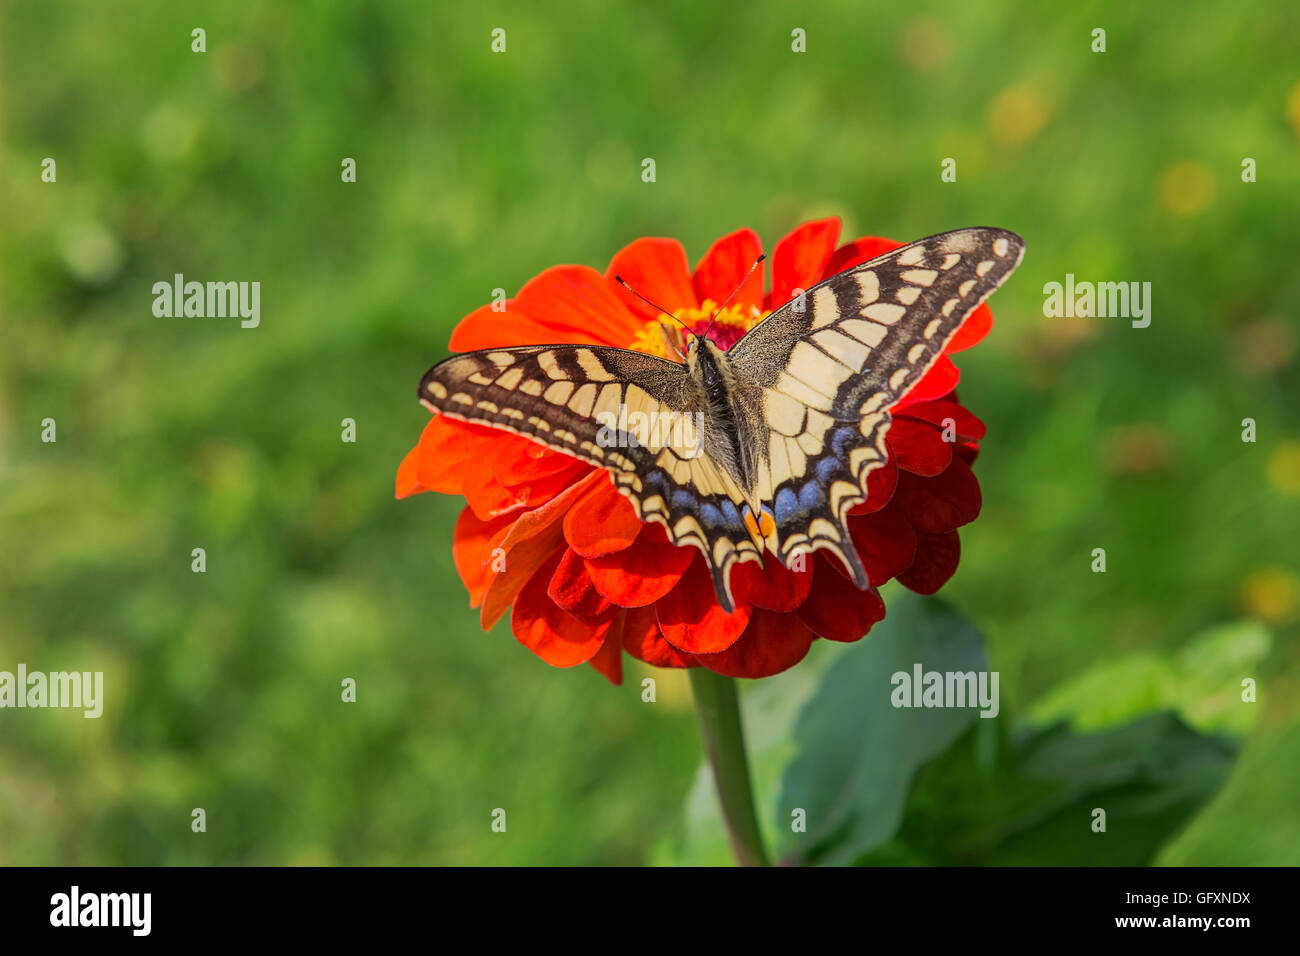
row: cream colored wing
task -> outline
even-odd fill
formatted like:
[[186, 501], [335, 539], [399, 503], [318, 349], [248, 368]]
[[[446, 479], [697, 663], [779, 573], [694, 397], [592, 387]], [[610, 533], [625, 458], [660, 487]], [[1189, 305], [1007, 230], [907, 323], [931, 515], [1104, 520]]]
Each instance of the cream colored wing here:
[[890, 423], [889, 409], [932, 367], [969, 314], [1011, 274], [1023, 257], [1024, 241], [1013, 232], [975, 227], [928, 237], [843, 272], [810, 289], [803, 298], [784, 305], [744, 336], [728, 353], [750, 414], [742, 416], [742, 442], [760, 450], [753, 468], [757, 492], [772, 520], [762, 522], [766, 546], [789, 565], [798, 553], [826, 549], [840, 559], [862, 589], [870, 583], [846, 531], [847, 510], [864, 500], [867, 475], [887, 459], [885, 439]]
[[733, 477], [716, 464], [704, 397], [683, 366], [635, 351], [591, 346], [557, 345], [494, 349], [457, 355], [431, 368], [419, 385], [418, 396], [427, 407], [450, 417], [511, 431], [609, 471], [618, 490], [630, 499], [640, 519], [663, 524], [673, 544], [697, 546], [707, 560], [720, 602], [729, 612], [734, 606], [728, 586], [728, 569], [739, 560], [762, 561], [762, 542], [749, 531], [742, 516], [745, 495]]

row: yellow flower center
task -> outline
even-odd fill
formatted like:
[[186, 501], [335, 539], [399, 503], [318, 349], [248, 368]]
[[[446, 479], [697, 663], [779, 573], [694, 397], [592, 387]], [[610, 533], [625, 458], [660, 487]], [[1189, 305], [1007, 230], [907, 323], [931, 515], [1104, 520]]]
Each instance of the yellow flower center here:
[[673, 316], [678, 322], [672, 322], [662, 315], [646, 324], [635, 336], [630, 348], [666, 359], [677, 360], [677, 356], [668, 348], [668, 341], [680, 353], [685, 354], [688, 338], [682, 326], [701, 337], [713, 321], [708, 336], [720, 349], [727, 350], [746, 332], [770, 313], [753, 307], [746, 307], [738, 304], [726, 307], [712, 320], [718, 305], [710, 299], [705, 301], [697, 308], [684, 308], [673, 311]]

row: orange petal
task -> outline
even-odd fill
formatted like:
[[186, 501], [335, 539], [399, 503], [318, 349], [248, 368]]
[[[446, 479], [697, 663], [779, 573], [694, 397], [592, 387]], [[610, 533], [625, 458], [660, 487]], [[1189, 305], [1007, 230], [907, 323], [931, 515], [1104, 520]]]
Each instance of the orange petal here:
[[837, 216], [802, 224], [777, 243], [772, 256], [772, 288], [769, 306], [774, 310], [793, 298], [796, 289], [806, 290], [820, 281], [837, 242], [842, 224]]
[[[749, 314], [751, 309], [761, 309], [765, 276], [765, 270], [760, 266], [746, 279], [747, 274], [762, 251], [761, 241], [755, 231], [746, 228], [738, 230], [716, 241], [701, 259], [692, 278], [692, 282], [699, 302], [709, 299], [720, 305], [736, 292], [731, 302], [744, 307], [745, 314]], [[736, 291], [743, 279], [745, 285]]]
[[396, 478], [395, 487], [396, 498], [400, 499], [430, 490], [421, 484], [418, 477], [418, 443], [404, 458], [399, 467]]
[[684, 248], [678, 240], [659, 238], [643, 238], [634, 241], [614, 256], [605, 275], [615, 293], [630, 311], [644, 322], [656, 319], [661, 314], [617, 284], [615, 276], [620, 276], [643, 296], [670, 311], [699, 305], [691, 280]]
[[506, 486], [494, 478], [481, 485], [467, 483], [462, 491], [469, 505], [481, 519], [488, 520], [506, 514], [540, 506], [582, 478], [584, 472], [596, 473], [584, 463], [575, 461], [573, 468], [525, 484]]
[[606, 598], [623, 607], [641, 607], [656, 602], [674, 589], [697, 552], [693, 547], [677, 547], [668, 542], [661, 525], [645, 524], [634, 543], [625, 550], [602, 556], [586, 559], [588, 571], [597, 590]]
[[615, 489], [611, 480], [597, 485], [572, 508], [566, 516], [564, 524], [564, 534], [571, 548], [584, 557], [598, 557], [624, 550], [632, 545], [642, 528], [642, 522], [638, 519], [631, 503]]
[[493, 550], [504, 538], [511, 521], [508, 517], [486, 522], [480, 520], [468, 506], [462, 511], [456, 524], [453, 536], [453, 562], [470, 596], [470, 607], [478, 607], [481, 603], [494, 572], [490, 567], [493, 557]]
[[794, 666], [806, 656], [813, 639], [813, 634], [797, 615], [756, 608], [743, 633], [728, 649], [720, 653], [698, 655], [698, 661], [711, 670], [727, 676], [743, 678], [762, 678], [782, 672]]
[[751, 606], [738, 604], [732, 614], [727, 614], [718, 603], [711, 578], [702, 555], [696, 552], [695, 557], [668, 598], [658, 602], [656, 606], [660, 631], [666, 640], [679, 650], [691, 654], [709, 654], [721, 652], [735, 643], [749, 622], [752, 611]]
[[525, 584], [542, 564], [557, 551], [562, 542], [562, 519], [569, 506], [590, 487], [590, 483], [601, 476], [593, 473], [590, 477], [571, 486], [537, 509], [523, 513], [512, 525], [500, 545], [504, 552], [504, 568], [493, 576], [484, 595], [481, 613], [481, 622], [484, 629], [490, 629], [508, 609]]
[[484, 452], [492, 448], [492, 432], [487, 429], [451, 419], [441, 415], [434, 415], [423, 429], [417, 448], [415, 464], [418, 482], [429, 490], [450, 494], [461, 494], [462, 487], [490, 480], [491, 475], [481, 465]]
[[529, 578], [515, 600], [511, 618], [512, 631], [517, 639], [549, 664], [558, 667], [570, 667], [588, 661], [600, 650], [609, 627], [609, 623], [593, 626], [581, 623], [557, 606], [547, 595], [547, 586], [560, 556], [556, 555], [541, 564]]
[[548, 585], [547, 595], [559, 606], [581, 622], [592, 625], [607, 622], [619, 614], [622, 609], [605, 599], [594, 589], [582, 558], [570, 548], [563, 548], [563, 554]]
[[592, 334], [584, 330], [552, 322], [525, 313], [513, 298], [501, 303], [506, 311], [495, 311], [492, 305], [480, 307], [461, 320], [451, 335], [450, 348], [454, 351], [471, 351], [490, 348], [503, 348], [517, 346], [593, 342]]
[[624, 347], [644, 324], [638, 316], [634, 316], [600, 273], [586, 266], [564, 265], [549, 268], [525, 284], [514, 301], [517, 308], [550, 326], [577, 331], [585, 336], [585, 341]]

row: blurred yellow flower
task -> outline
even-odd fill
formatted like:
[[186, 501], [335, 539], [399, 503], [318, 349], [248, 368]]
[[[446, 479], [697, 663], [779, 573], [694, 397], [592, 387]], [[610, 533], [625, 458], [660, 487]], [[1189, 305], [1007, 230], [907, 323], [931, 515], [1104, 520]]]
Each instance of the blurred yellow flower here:
[[1300, 79], [1291, 88], [1288, 94], [1286, 105], [1286, 115], [1294, 130], [1297, 136], [1300, 136]]
[[1286, 441], [1273, 451], [1268, 463], [1268, 476], [1273, 485], [1284, 494], [1289, 496], [1300, 497], [1300, 441]]
[[1160, 174], [1159, 190], [1162, 203], [1167, 210], [1178, 216], [1189, 217], [1199, 215], [1207, 209], [1214, 199], [1215, 185], [1213, 175], [1204, 164], [1194, 161], [1180, 161], [1167, 166]]
[[1051, 108], [1047, 99], [1040, 89], [1028, 82], [1021, 82], [1006, 88], [994, 99], [989, 112], [989, 126], [994, 139], [1002, 145], [1020, 145], [1034, 138], [1041, 130], [1050, 118]]
[[945, 64], [950, 57], [951, 45], [949, 34], [943, 22], [934, 17], [922, 15], [913, 19], [904, 27], [900, 40], [900, 54], [902, 61], [919, 72], [927, 72]]
[[1279, 624], [1287, 623], [1295, 618], [1300, 605], [1300, 579], [1284, 568], [1270, 567], [1253, 571], [1241, 585], [1241, 604], [1246, 613], [1268, 622]]

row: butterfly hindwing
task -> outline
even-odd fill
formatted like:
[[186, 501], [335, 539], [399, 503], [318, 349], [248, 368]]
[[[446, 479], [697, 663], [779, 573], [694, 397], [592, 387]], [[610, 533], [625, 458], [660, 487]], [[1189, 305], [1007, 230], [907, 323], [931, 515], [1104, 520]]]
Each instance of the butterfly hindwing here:
[[742, 518], [744, 493], [730, 473], [716, 464], [721, 451], [712, 437], [701, 390], [682, 365], [639, 352], [608, 347], [557, 345], [491, 349], [457, 355], [431, 368], [419, 385], [419, 398], [431, 409], [452, 418], [505, 429], [609, 471], [617, 488], [630, 499], [640, 520], [662, 523], [674, 544], [696, 546], [704, 553], [721, 597], [727, 598], [727, 570], [738, 560], [761, 560], [761, 542], [754, 539]]
[[1014, 270], [1023, 255], [1023, 240], [1006, 230], [976, 227], [928, 237], [833, 276], [768, 316], [727, 352], [747, 403], [762, 410], [762, 420], [749, 423], [748, 439], [758, 450], [758, 495], [771, 506], [774, 527], [766, 543], [789, 566], [798, 553], [826, 549], [841, 559], [860, 588], [870, 583], [847, 533], [847, 510], [866, 499], [866, 476], [888, 458], [885, 439], [890, 423], [889, 409], [933, 366], [964, 321]]

